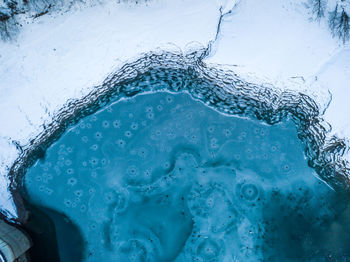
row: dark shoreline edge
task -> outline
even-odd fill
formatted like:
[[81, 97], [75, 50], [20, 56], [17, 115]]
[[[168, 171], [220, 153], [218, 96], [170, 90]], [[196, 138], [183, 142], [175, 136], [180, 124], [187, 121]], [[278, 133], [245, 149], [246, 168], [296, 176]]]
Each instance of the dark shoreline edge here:
[[[17, 189], [22, 184], [25, 173], [38, 159], [45, 157], [45, 152], [50, 145], [59, 139], [66, 129], [78, 122], [82, 118], [95, 112], [112, 101], [116, 101], [122, 98], [129, 97], [148, 91], [187, 91], [195, 98], [223, 113], [231, 115], [237, 115], [261, 120], [270, 125], [277, 123], [286, 118], [292, 119], [297, 128], [299, 139], [304, 143], [304, 151], [308, 161], [308, 165], [313, 168], [322, 179], [340, 193], [348, 195], [350, 186], [350, 163], [343, 158], [344, 153], [350, 149], [345, 140], [335, 137], [329, 137], [328, 125], [322, 117], [319, 105], [310, 97], [299, 92], [291, 91], [283, 91], [267, 85], [252, 84], [244, 81], [231, 71], [208, 66], [202, 62], [207, 50], [199, 50], [187, 53], [159, 51], [144, 54], [136, 61], [125, 64], [122, 68], [111, 74], [103, 83], [81, 99], [71, 100], [56, 114], [51, 123], [47, 125], [41, 133], [30, 141], [28, 146], [24, 148], [19, 146], [21, 153], [9, 170], [10, 188], [18, 213], [18, 218], [11, 221], [17, 223], [25, 223], [27, 215], [21, 196]], [[6, 216], [4, 211], [0, 211], [5, 220]]]

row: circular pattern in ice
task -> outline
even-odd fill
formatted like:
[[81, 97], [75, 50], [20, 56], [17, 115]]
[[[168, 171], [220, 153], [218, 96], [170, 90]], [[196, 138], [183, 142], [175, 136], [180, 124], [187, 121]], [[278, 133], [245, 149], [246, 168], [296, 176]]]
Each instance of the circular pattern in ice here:
[[[83, 261], [174, 261], [178, 262], [187, 261], [304, 261], [311, 251], [319, 250], [314, 261], [322, 261], [328, 251], [319, 244], [318, 239], [326, 238], [333, 212], [329, 207], [333, 196], [331, 190], [314, 176], [314, 171], [308, 167], [303, 152], [303, 146], [299, 140], [293, 122], [287, 121], [269, 126], [258, 121], [224, 115], [191, 98], [189, 94], [161, 92], [137, 96], [117, 102], [81, 120], [47, 150], [45, 157], [28, 170], [25, 179], [26, 200], [33, 205], [44, 207], [64, 213], [77, 225], [85, 244]], [[293, 218], [309, 226], [300, 228], [295, 224]], [[58, 243], [60, 254], [67, 252], [62, 243]], [[300, 257], [293, 257], [287, 248], [295, 250]], [[66, 232], [58, 230], [58, 241]], [[301, 239], [301, 245], [291, 239]]]

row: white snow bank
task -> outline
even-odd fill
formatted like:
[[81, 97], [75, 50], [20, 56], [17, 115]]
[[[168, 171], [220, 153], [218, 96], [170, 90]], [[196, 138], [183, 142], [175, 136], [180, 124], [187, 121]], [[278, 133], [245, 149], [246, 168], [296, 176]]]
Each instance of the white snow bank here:
[[232, 64], [237, 65], [236, 69], [242, 73], [249, 72], [254, 73], [256, 76], [274, 81], [285, 81], [292, 77], [302, 76], [306, 79], [312, 77], [315, 73], [336, 51], [339, 47], [339, 43], [331, 37], [326, 25], [308, 21], [311, 15], [301, 1], [269, 0], [262, 1], [254, 0], [243, 0], [233, 9], [231, 14], [226, 16], [223, 20], [220, 35], [215, 46], [215, 53], [207, 59], [207, 63]]

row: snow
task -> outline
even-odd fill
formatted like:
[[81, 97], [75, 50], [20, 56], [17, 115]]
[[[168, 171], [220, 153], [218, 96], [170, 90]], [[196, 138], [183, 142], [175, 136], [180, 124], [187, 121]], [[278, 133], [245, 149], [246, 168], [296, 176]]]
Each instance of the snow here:
[[349, 104], [350, 96], [350, 48], [344, 48], [330, 58], [316, 74], [317, 80], [314, 81], [314, 84], [322, 85], [325, 88], [329, 88], [332, 94], [332, 101], [329, 107], [325, 113], [325, 118], [332, 124], [333, 132], [331, 132], [339, 137], [345, 137], [350, 138], [350, 102]]
[[264, 78], [269, 78], [272, 82], [281, 81], [285, 81], [292, 77], [302, 76], [306, 79], [313, 77], [318, 68], [322, 65], [335, 53], [339, 46], [336, 40], [331, 38], [326, 26], [308, 20], [309, 16], [308, 10], [298, 1], [269, 0], [263, 1], [249, 0], [245, 0], [235, 7], [230, 15], [225, 16], [222, 24], [220, 37], [215, 46], [216, 53], [206, 60], [208, 63], [231, 64], [235, 64], [238, 71], [252, 72], [259, 77]]
[[206, 46], [215, 38], [221, 9], [223, 16], [218, 34], [206, 63], [226, 65], [248, 80], [257, 83], [270, 83], [280, 88], [296, 89], [304, 91], [324, 103], [329, 100], [328, 89], [332, 94], [332, 101], [325, 115], [326, 120], [334, 127], [332, 133], [350, 138], [350, 118], [347, 114], [350, 110], [347, 100], [350, 96], [348, 85], [350, 76], [350, 48], [339, 40], [333, 39], [325, 21], [313, 21], [311, 11], [306, 5], [306, 1], [267, 0], [215, 1], [189, 0], [154, 0], [135, 4], [113, 1], [107, 1], [90, 7], [76, 8], [68, 12], [42, 16], [36, 19], [21, 18], [23, 25], [17, 39], [9, 43], [0, 42], [0, 124], [0, 174], [0, 208], [8, 211], [12, 217], [16, 217], [16, 211], [7, 188], [7, 169], [19, 154], [11, 140], [18, 141], [20, 145], [25, 145], [43, 129], [43, 124], [50, 121], [52, 117], [68, 100], [81, 97], [103, 81], [108, 74], [142, 53], [160, 48], [167, 50], [185, 50], [193, 46]]

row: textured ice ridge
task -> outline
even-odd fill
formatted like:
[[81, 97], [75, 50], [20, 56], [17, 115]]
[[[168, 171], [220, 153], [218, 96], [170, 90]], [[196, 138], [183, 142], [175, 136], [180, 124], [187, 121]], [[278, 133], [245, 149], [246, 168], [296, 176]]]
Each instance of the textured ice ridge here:
[[115, 101], [122, 98], [129, 97], [145, 92], [165, 90], [177, 92], [182, 91], [187, 91], [194, 97], [213, 107], [217, 110], [227, 114], [245, 116], [263, 120], [268, 124], [275, 124], [286, 118], [291, 118], [296, 124], [298, 131], [298, 135], [305, 145], [305, 152], [310, 166], [314, 168], [323, 180], [333, 187], [348, 188], [350, 175], [349, 164], [341, 157], [348, 149], [346, 141], [336, 137], [327, 137], [330, 127], [322, 118], [325, 105], [319, 105], [311, 98], [304, 94], [291, 91], [280, 90], [267, 85], [258, 85], [246, 82], [241, 79], [233, 72], [206, 66], [201, 60], [204, 52], [190, 51], [185, 55], [181, 53], [155, 52], [146, 54], [141, 58], [124, 66], [105, 80], [103, 84], [82, 99], [69, 101], [65, 107], [60, 111], [52, 122], [45, 127], [44, 131], [31, 141], [27, 148], [19, 147], [21, 154], [12, 167], [9, 173], [12, 180], [12, 190], [16, 190], [16, 184], [25, 173], [26, 169], [32, 165], [38, 158], [44, 157], [45, 151], [67, 128], [83, 117], [96, 111], [111, 101]]

